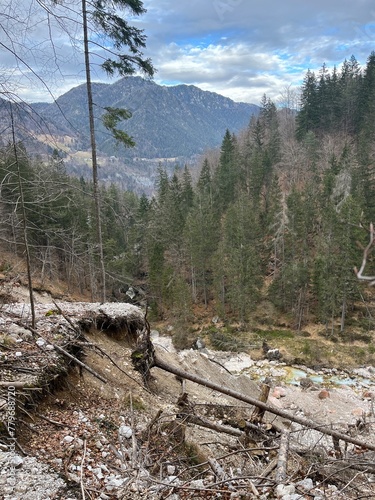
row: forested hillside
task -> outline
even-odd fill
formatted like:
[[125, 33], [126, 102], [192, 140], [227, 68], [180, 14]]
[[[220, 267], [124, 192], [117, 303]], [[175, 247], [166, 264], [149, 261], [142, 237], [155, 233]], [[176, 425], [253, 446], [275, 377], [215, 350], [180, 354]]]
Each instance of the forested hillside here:
[[[113, 155], [130, 158], [188, 158], [220, 144], [221, 137], [227, 127], [237, 131], [246, 126], [252, 115], [258, 113], [258, 106], [246, 103], [239, 103], [218, 94], [202, 90], [192, 85], [162, 86], [140, 77], [125, 77], [112, 84], [95, 84], [93, 87], [98, 146], [101, 152], [109, 156]], [[82, 150], [89, 148], [89, 139], [86, 85], [83, 84], [71, 90], [57, 99], [55, 103], [41, 103], [32, 105], [32, 109], [55, 127], [60, 128], [63, 133], [67, 127], [72, 136], [79, 139]], [[131, 148], [118, 147], [115, 139], [104, 127], [102, 117], [108, 107], [124, 108], [130, 111], [129, 118], [118, 125], [120, 129], [127, 132], [135, 141], [135, 146]]]
[[[288, 109], [280, 110], [264, 95], [260, 115], [254, 118], [246, 130], [236, 135], [227, 130], [219, 152], [203, 159], [198, 181], [193, 183], [189, 169], [177, 170], [171, 178], [161, 165], [158, 172], [157, 194], [152, 199], [119, 190], [116, 186], [101, 189], [103, 238], [106, 269], [113, 300], [124, 298], [129, 285], [144, 291], [154, 318], [172, 314], [187, 322], [191, 320], [194, 307], [205, 306], [221, 318], [243, 325], [256, 321], [278, 322], [282, 316], [290, 327], [300, 330], [310, 321], [322, 323], [328, 331], [344, 332], [347, 322], [366, 321], [366, 293], [352, 270], [362, 262], [363, 247], [367, 244], [369, 222], [375, 220], [375, 53], [371, 53], [365, 68], [360, 68], [354, 57], [330, 73], [324, 66], [318, 76], [309, 71], [303, 83], [301, 108], [298, 114]], [[9, 146], [2, 149], [0, 166], [1, 192], [1, 239], [8, 249], [23, 255], [25, 245], [20, 188], [23, 195], [28, 238], [34, 269], [41, 273], [42, 280], [64, 279], [68, 290], [90, 291], [93, 298], [98, 296], [98, 267], [92, 201], [92, 185], [88, 182], [67, 177], [57, 152], [47, 165], [30, 159], [20, 143], [16, 148]], [[375, 274], [370, 257], [366, 274]], [[363, 303], [360, 314], [354, 306]]]

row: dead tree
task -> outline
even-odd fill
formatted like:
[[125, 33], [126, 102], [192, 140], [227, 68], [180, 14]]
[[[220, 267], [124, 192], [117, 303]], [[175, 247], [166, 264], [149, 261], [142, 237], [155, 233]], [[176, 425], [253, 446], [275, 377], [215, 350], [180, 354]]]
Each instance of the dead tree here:
[[366, 266], [369, 253], [370, 253], [372, 248], [374, 245], [375, 238], [374, 229], [374, 224], [370, 222], [370, 240], [368, 244], [365, 248], [363, 252], [363, 258], [361, 266], [359, 270], [355, 266], [354, 271], [358, 279], [362, 281], [366, 281], [369, 282], [370, 287], [371, 286], [375, 285], [375, 276], [369, 276], [363, 275], [364, 270]]

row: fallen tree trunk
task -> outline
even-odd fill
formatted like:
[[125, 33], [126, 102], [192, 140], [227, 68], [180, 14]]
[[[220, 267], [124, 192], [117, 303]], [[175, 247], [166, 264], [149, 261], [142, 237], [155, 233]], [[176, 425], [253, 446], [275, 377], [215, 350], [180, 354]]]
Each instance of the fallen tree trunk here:
[[238, 429], [212, 422], [209, 420], [199, 416], [192, 414], [180, 414], [184, 421], [185, 422], [194, 424], [203, 427], [208, 428], [217, 432], [225, 433], [233, 436], [240, 437], [244, 436], [244, 432]]
[[284, 484], [287, 476], [288, 450], [289, 452], [289, 442], [290, 430], [284, 430], [281, 435], [279, 451], [278, 458], [276, 474], [275, 479], [277, 484]]
[[370, 444], [339, 432], [327, 427], [327, 428], [307, 418], [295, 416], [282, 409], [273, 407], [256, 399], [242, 394], [235, 391], [212, 382], [195, 375], [189, 373], [176, 367], [171, 366], [166, 363], [157, 356], [154, 356], [153, 362], [153, 366], [160, 368], [181, 378], [184, 378], [193, 382], [229, 396], [264, 410], [293, 422], [297, 423], [303, 426], [344, 441], [369, 450], [375, 451], [375, 445]]

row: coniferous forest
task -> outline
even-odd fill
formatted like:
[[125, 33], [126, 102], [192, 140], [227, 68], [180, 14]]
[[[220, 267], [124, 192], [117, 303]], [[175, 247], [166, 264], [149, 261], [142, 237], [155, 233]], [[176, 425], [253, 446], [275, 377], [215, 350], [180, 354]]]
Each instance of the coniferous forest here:
[[[356, 314], [356, 304], [365, 302], [363, 286], [356, 278], [353, 268], [361, 264], [364, 247], [368, 244], [368, 224], [375, 219], [375, 51], [369, 55], [366, 66], [361, 68], [354, 57], [330, 71], [323, 65], [318, 74], [308, 71], [303, 82], [298, 110], [288, 106], [279, 107], [266, 96], [262, 99], [260, 112], [239, 135], [227, 130], [219, 151], [211, 151], [202, 160], [198, 174], [192, 174], [188, 167], [176, 169], [172, 176], [160, 165], [155, 195], [152, 199], [122, 191], [114, 185], [100, 187], [103, 246], [107, 279], [108, 300], [124, 300], [129, 287], [144, 294], [154, 319], [173, 315], [188, 325], [196, 307], [205, 308], [221, 318], [242, 325], [264, 317], [267, 310], [272, 311], [273, 321], [279, 315], [287, 318], [288, 327], [301, 331], [308, 322], [315, 322], [344, 332], [348, 321]], [[22, 256], [28, 248], [34, 272], [41, 276], [41, 283], [58, 279], [65, 282], [67, 293], [89, 293], [94, 301], [100, 296], [100, 273], [95, 234], [95, 215], [91, 182], [66, 175], [63, 160], [56, 149], [47, 164], [28, 154], [23, 144], [9, 145], [1, 151], [0, 164], [1, 196], [1, 239], [7, 250]], [[373, 264], [369, 258], [367, 274], [375, 274]]]

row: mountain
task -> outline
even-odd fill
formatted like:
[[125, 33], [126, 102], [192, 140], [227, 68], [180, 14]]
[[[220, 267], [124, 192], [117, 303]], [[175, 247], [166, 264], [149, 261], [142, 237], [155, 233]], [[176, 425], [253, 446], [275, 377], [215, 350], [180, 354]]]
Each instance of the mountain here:
[[[112, 84], [93, 84], [93, 93], [97, 118], [98, 140], [98, 149], [108, 155], [113, 155], [131, 158], [163, 158], [190, 157], [220, 144], [226, 130], [237, 132], [247, 126], [252, 115], [258, 112], [258, 106], [245, 103], [237, 103], [216, 93], [204, 91], [194, 86], [180, 85], [171, 87], [161, 86], [151, 81], [136, 77], [126, 77]], [[46, 120], [56, 125], [61, 124], [81, 132], [83, 145], [88, 146], [88, 127], [86, 89], [85, 84], [72, 89], [52, 104], [37, 104], [32, 107]], [[117, 148], [114, 140], [102, 126], [100, 120], [104, 108], [109, 106], [128, 109], [132, 114], [131, 118], [122, 123], [121, 128], [134, 138], [137, 147], [131, 149]]]
[[[102, 181], [109, 183], [116, 182], [126, 189], [151, 194], [157, 165], [162, 162], [173, 167], [177, 164], [191, 163], [192, 158], [220, 145], [227, 129], [236, 134], [249, 124], [251, 117], [259, 112], [259, 107], [253, 104], [239, 103], [215, 93], [202, 90], [192, 85], [165, 87], [139, 77], [127, 77], [110, 84], [94, 83], [92, 88], [95, 107], [98, 159], [101, 167], [99, 175]], [[88, 121], [86, 85], [84, 84], [72, 89], [57, 99], [54, 103], [12, 104], [14, 126], [18, 140], [22, 141], [28, 151], [43, 158], [57, 149], [63, 158], [68, 172], [74, 175], [90, 177], [90, 141]], [[105, 107], [124, 108], [132, 113], [132, 117], [118, 126], [130, 135], [136, 143], [135, 148], [126, 148], [117, 144], [110, 133], [103, 127], [101, 119]], [[0, 125], [2, 129], [0, 145], [12, 140], [11, 132], [10, 102], [0, 99]]]

